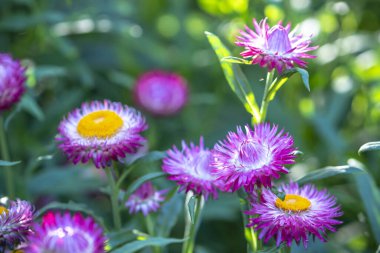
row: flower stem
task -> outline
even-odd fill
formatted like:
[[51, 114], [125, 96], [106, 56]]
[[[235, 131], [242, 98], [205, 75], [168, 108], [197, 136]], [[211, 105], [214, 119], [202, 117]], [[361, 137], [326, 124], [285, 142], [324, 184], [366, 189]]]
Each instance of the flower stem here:
[[[191, 219], [190, 215], [187, 213], [185, 216], [186, 220], [186, 224], [184, 238], [189, 238], [183, 243], [182, 253], [193, 253], [195, 244], [196, 233], [198, 228], [200, 224], [201, 218], [200, 220], [201, 214], [200, 216], [204, 203], [204, 197], [201, 195], [197, 196], [196, 197], [196, 202], [194, 208], [195, 209], [194, 213], [193, 222]], [[187, 210], [188, 209], [187, 204], [190, 199], [193, 195], [192, 191], [187, 193], [186, 197], [185, 206], [185, 210]]]
[[[4, 125], [4, 120], [2, 116], [0, 116], [0, 133], [1, 151], [1, 155], [2, 159], [6, 161], [10, 161], [10, 157], [7, 143], [5, 130]], [[6, 176], [6, 185], [8, 196], [10, 199], [14, 199], [15, 195], [14, 181], [13, 178], [13, 169], [8, 166], [4, 167], [4, 168]]]
[[[145, 218], [146, 225], [148, 232], [150, 236], [155, 236], [154, 227], [152, 219], [152, 217], [148, 214]], [[156, 253], [161, 253], [161, 248], [158, 246], [152, 246], [153, 252]]]
[[112, 168], [111, 167], [107, 167], [105, 170], [107, 175], [110, 186], [110, 194], [112, 209], [114, 225], [117, 231], [119, 231], [121, 228], [121, 220], [118, 202], [118, 198], [119, 190], [115, 183], [115, 180], [112, 172]]
[[266, 118], [267, 110], [269, 105], [269, 101], [268, 97], [269, 89], [273, 81], [275, 70], [273, 69], [272, 71], [267, 73], [266, 83], [265, 85], [264, 92], [261, 105], [260, 112], [260, 123], [264, 122]]

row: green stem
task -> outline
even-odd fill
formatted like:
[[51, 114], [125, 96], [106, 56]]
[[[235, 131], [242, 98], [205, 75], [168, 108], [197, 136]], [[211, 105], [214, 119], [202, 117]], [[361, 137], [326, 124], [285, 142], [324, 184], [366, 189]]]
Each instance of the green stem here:
[[[1, 149], [2, 159], [6, 161], [10, 161], [10, 157], [7, 143], [4, 125], [4, 120], [2, 116], [0, 116], [0, 135]], [[6, 185], [8, 196], [10, 199], [14, 199], [15, 195], [14, 181], [13, 178], [13, 169], [10, 167], [6, 166], [4, 168], [6, 176]]]
[[285, 246], [282, 247], [281, 246], [278, 252], [281, 253], [291, 253], [291, 247]]
[[[148, 232], [150, 236], [155, 236], [154, 226], [153, 224], [152, 217], [148, 214], [145, 218], [146, 225]], [[153, 252], [156, 253], [161, 253], [161, 248], [158, 246], [152, 246]]]
[[[201, 214], [200, 216], [204, 203], [204, 196], [200, 195], [196, 197], [195, 210], [193, 219], [192, 223], [189, 213], [185, 215], [186, 220], [186, 224], [184, 238], [189, 238], [183, 243], [182, 253], [193, 253], [195, 244], [196, 233], [198, 228], [200, 224], [201, 218], [200, 220]], [[192, 191], [187, 193], [186, 197], [185, 206], [185, 210], [187, 210], [188, 209], [187, 204], [190, 199], [193, 195]]]
[[105, 170], [107, 175], [110, 186], [110, 194], [112, 209], [114, 225], [117, 231], [119, 231], [121, 228], [121, 220], [119, 208], [118, 203], [119, 188], [116, 186], [114, 177], [112, 172], [112, 168], [111, 167], [107, 167]]
[[267, 111], [269, 104], [268, 95], [269, 89], [273, 81], [275, 70], [271, 70], [273, 71], [267, 73], [266, 83], [265, 85], [264, 92], [261, 105], [260, 112], [260, 123], [264, 122], [266, 118]]

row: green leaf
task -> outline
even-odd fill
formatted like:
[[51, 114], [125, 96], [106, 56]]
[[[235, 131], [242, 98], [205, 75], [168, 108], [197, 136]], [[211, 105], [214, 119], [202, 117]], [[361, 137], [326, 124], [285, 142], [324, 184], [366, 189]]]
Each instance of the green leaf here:
[[231, 56], [226, 56], [228, 57], [224, 57], [220, 60], [223, 62], [235, 63], [240, 64], [252, 65], [251, 62], [242, 58], [235, 57]]
[[111, 232], [107, 234], [108, 242], [112, 249], [113, 248], [119, 247], [122, 245], [135, 240], [137, 236], [136, 235], [132, 229], [124, 229], [124, 230], [116, 232]]
[[308, 71], [304, 69], [300, 68], [295, 68], [298, 73], [300, 74], [304, 85], [309, 92], [310, 92], [309, 75]]
[[20, 103], [20, 107], [24, 110], [31, 114], [33, 116], [40, 121], [44, 120], [44, 114], [41, 109], [32, 96], [31, 96], [27, 94], [23, 96], [21, 101]]
[[140, 187], [144, 182], [155, 179], [156, 178], [162, 177], [166, 175], [164, 172], [152, 172], [141, 177], [136, 180], [130, 185], [126, 191], [125, 196], [124, 194], [124, 199], [128, 199], [128, 197]]
[[11, 162], [13, 161], [8, 161], [0, 160], [0, 166], [3, 167], [7, 167], [16, 165], [20, 163], [21, 163], [21, 161], [17, 161]]
[[109, 251], [115, 253], [124, 253], [128, 252], [130, 253], [135, 252], [149, 246], [165, 246], [169, 244], [178, 243], [182, 243], [187, 240], [185, 239], [168, 238], [156, 237], [139, 237], [137, 241], [134, 241], [126, 244], [114, 250]]
[[166, 152], [164, 151], [153, 151], [137, 159], [136, 162], [138, 161], [145, 162], [152, 162], [160, 160], [166, 157]]
[[313, 171], [305, 176], [297, 180], [298, 184], [303, 184], [307, 182], [318, 180], [338, 175], [342, 174], [346, 175], [353, 174], [357, 174], [366, 173], [363, 169], [355, 167], [349, 165], [345, 165], [343, 166], [327, 167]]
[[[376, 185], [374, 178], [368, 173], [363, 173], [354, 177], [356, 185], [358, 191], [364, 204], [365, 209], [374, 236], [378, 244], [380, 244], [380, 194], [379, 190]], [[364, 165], [354, 159], [350, 159], [348, 163], [352, 166], [358, 167], [365, 171]]]
[[224, 60], [222, 59], [231, 59], [231, 54], [229, 50], [228, 50], [217, 36], [209, 32], [205, 32], [205, 33], [219, 60], [224, 73], [228, 83], [233, 92], [237, 95], [240, 100], [244, 105], [246, 109], [254, 118], [259, 119], [260, 115], [259, 108], [256, 102], [254, 94], [247, 79], [238, 65]]
[[380, 150], [380, 141], [376, 141], [378, 142], [369, 142], [361, 146], [358, 152], [359, 154], [364, 152], [371, 151]]
[[96, 222], [104, 228], [106, 228], [103, 220], [101, 217], [96, 215], [88, 206], [70, 201], [70, 202], [67, 203], [55, 202], [50, 203], [37, 211], [35, 215], [36, 219], [37, 218], [41, 216], [46, 212], [50, 210], [56, 209], [65, 210], [76, 212], [81, 212], [94, 218]]
[[[176, 194], [160, 208], [160, 211], [156, 220], [157, 223], [156, 226], [157, 235], [164, 237], [168, 237], [170, 233], [173, 227], [174, 227], [183, 208], [183, 199], [182, 201], [183, 196], [179, 194]], [[177, 187], [175, 187], [175, 188], [177, 192]]]
[[195, 208], [196, 204], [196, 200], [197, 196], [196, 195], [192, 195], [194, 196], [191, 196], [186, 204], [188, 213], [190, 218], [191, 223], [194, 224]]

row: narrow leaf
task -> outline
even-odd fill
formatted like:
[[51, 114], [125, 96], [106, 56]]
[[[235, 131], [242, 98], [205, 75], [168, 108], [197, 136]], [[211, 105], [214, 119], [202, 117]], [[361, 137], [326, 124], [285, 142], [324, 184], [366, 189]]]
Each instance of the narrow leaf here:
[[20, 103], [21, 108], [29, 113], [33, 116], [40, 121], [44, 120], [44, 114], [39, 106], [34, 99], [34, 98], [29, 95], [24, 95]]
[[217, 36], [209, 32], [205, 32], [206, 35], [220, 62], [223, 71], [229, 85], [232, 90], [237, 96], [244, 105], [248, 112], [254, 117], [258, 119], [260, 118], [259, 108], [257, 104], [255, 99], [254, 94], [247, 79], [238, 65], [224, 60], [222, 59], [231, 59], [231, 54], [229, 50], [225, 46]]
[[156, 178], [162, 177], [166, 175], [164, 172], [154, 172], [145, 175], [139, 178], [130, 185], [126, 191], [125, 196], [124, 194], [124, 199], [126, 199], [141, 186], [144, 182], [155, 179]]
[[[196, 200], [197, 196], [194, 195], [190, 197], [188, 201], [186, 207], [187, 205], [187, 209], [190, 219], [191, 223], [194, 224], [195, 208], [196, 204]], [[199, 208], [198, 206], [197, 208]]]
[[361, 146], [358, 152], [359, 154], [364, 152], [371, 151], [380, 150], [380, 141], [376, 141], [378, 142], [369, 142]]
[[224, 57], [220, 60], [223, 62], [235, 63], [240, 64], [252, 65], [251, 62], [242, 58], [235, 57], [231, 56], [226, 56], [228, 57]]
[[146, 237], [148, 238], [143, 238], [140, 240], [134, 241], [126, 244], [114, 250], [109, 251], [115, 253], [123, 253], [128, 252], [130, 253], [135, 252], [149, 246], [165, 246], [169, 244], [178, 243], [183, 243], [186, 239], [167, 238], [157, 237]]
[[300, 68], [295, 68], [299, 74], [300, 74], [304, 85], [309, 92], [310, 92], [309, 75], [308, 71], [304, 69]]
[[354, 167], [347, 165], [343, 165], [345, 166], [327, 167], [313, 171], [305, 176], [297, 180], [298, 184], [303, 184], [307, 182], [323, 179], [342, 174], [348, 175], [351, 174], [360, 174], [365, 172], [364, 170], [360, 168]]
[[13, 161], [8, 161], [0, 160], [0, 166], [3, 167], [7, 167], [16, 165], [20, 163], [21, 163], [21, 161], [17, 161], [11, 162]]

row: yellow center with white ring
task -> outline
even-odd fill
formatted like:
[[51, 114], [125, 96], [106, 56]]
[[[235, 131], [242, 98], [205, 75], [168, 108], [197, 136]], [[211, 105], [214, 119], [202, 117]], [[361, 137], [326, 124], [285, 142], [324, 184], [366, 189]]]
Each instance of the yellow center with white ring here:
[[279, 198], [277, 198], [275, 203], [276, 207], [277, 207], [283, 210], [291, 211], [295, 212], [304, 211], [309, 209], [311, 205], [311, 202], [307, 199], [298, 195], [292, 194], [286, 194], [284, 201]]
[[108, 110], [102, 110], [98, 111], [92, 112], [83, 117], [79, 122], [77, 126], [77, 130], [79, 134], [83, 137], [87, 138], [91, 138], [106, 139], [115, 135], [123, 125], [123, 121], [121, 117], [116, 113], [112, 111]]

